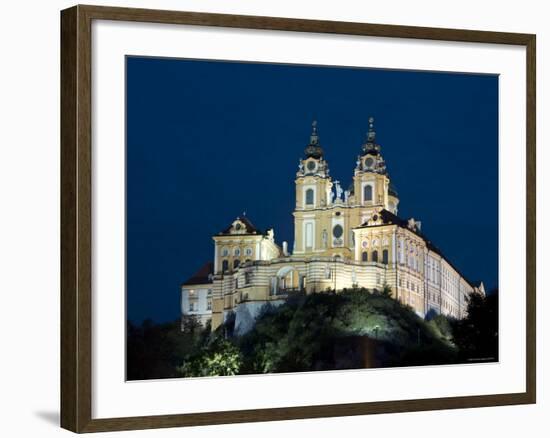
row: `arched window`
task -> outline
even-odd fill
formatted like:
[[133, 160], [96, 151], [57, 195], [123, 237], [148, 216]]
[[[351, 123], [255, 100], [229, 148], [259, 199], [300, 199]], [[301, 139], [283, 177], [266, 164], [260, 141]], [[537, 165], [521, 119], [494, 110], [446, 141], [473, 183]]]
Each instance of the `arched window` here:
[[368, 262], [368, 253], [367, 251], [363, 251], [362, 254], [362, 261], [364, 262]]
[[365, 185], [363, 191], [364, 189], [364, 201], [372, 201], [373, 197], [373, 190], [371, 185]]
[[378, 262], [378, 254], [377, 250], [374, 250], [372, 253], [372, 261], [374, 262]]
[[224, 272], [228, 271], [229, 267], [229, 265], [228, 260], [223, 260], [222, 263], [222, 271]]
[[240, 264], [240, 260], [239, 259], [235, 259], [233, 263], [233, 267], [234, 269], [238, 268]]
[[388, 258], [389, 254], [387, 249], [384, 249], [382, 255], [382, 263], [384, 264], [388, 264]]
[[274, 282], [272, 280], [272, 287], [276, 287], [276, 293], [286, 293], [301, 290], [302, 284], [302, 279], [298, 271], [293, 268], [285, 267], [280, 270]]
[[314, 203], [314, 191], [312, 188], [308, 188], [305, 193], [306, 205], [313, 205]]

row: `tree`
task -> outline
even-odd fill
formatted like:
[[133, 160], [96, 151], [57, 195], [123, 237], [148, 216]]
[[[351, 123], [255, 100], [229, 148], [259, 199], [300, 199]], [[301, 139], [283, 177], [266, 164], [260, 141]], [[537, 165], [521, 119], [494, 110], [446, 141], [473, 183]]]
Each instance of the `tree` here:
[[496, 289], [485, 296], [476, 292], [470, 294], [468, 298], [467, 317], [453, 323], [453, 342], [457, 345], [460, 350], [461, 359], [468, 361], [493, 361], [498, 360], [498, 292]]
[[230, 342], [222, 337], [215, 337], [208, 346], [196, 354], [184, 360], [181, 366], [177, 368], [178, 374], [183, 377], [218, 376], [226, 376], [238, 374], [242, 364], [241, 354], [238, 348]]
[[141, 325], [136, 325], [129, 321], [127, 325], [127, 380], [135, 380], [173, 378], [177, 376], [176, 366], [180, 365], [183, 359], [201, 349], [208, 339], [210, 331], [209, 327], [203, 328], [194, 318], [183, 321], [183, 328], [180, 320], [158, 324], [146, 319]]
[[196, 315], [188, 315], [183, 318], [182, 325], [182, 331], [185, 333], [189, 334], [193, 334], [202, 329], [202, 325], [200, 321]]
[[386, 283], [385, 283], [381, 292], [381, 295], [390, 298], [388, 297], [392, 297], [392, 290], [390, 286]]
[[452, 342], [453, 338], [453, 324], [455, 324], [456, 319], [443, 315], [444, 314], [439, 314], [433, 311], [428, 313], [425, 318], [435, 331], [443, 338]]
[[276, 308], [270, 308], [260, 314], [253, 330], [237, 341], [244, 358], [242, 373], [292, 372], [329, 369], [360, 368], [365, 366], [367, 356], [374, 359], [375, 366], [391, 366], [454, 363], [456, 356], [455, 348], [410, 308], [391, 298], [391, 289], [386, 287], [381, 291], [374, 294], [363, 288], [324, 292], [296, 297]]

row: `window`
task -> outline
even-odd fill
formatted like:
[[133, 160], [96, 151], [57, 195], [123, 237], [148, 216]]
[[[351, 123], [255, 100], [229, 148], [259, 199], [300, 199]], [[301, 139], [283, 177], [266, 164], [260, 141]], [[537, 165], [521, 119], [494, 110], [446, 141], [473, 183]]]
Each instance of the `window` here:
[[247, 256], [251, 256], [252, 254], [252, 249], [250, 248], [246, 248], [245, 251], [245, 255]]
[[332, 271], [330, 267], [328, 265], [325, 270], [325, 279], [330, 279], [332, 276]]
[[190, 303], [189, 304], [189, 312], [193, 312], [194, 310], [194, 303], [192, 302]]
[[376, 250], [375, 249], [372, 253], [372, 261], [374, 262], [378, 262], [378, 251]]
[[210, 296], [212, 295], [212, 289], [208, 289], [207, 291], [207, 295]]
[[313, 223], [309, 222], [305, 224], [305, 240], [306, 240], [305, 244], [306, 248], [312, 248], [313, 246]]
[[367, 251], [363, 251], [362, 254], [362, 261], [364, 262], [368, 262], [368, 253]]
[[208, 300], [207, 303], [207, 310], [212, 310], [212, 300]]
[[305, 193], [306, 205], [313, 205], [314, 203], [314, 190], [310, 188], [308, 189], [307, 189]]
[[239, 248], [235, 248], [234, 252], [234, 256], [240, 256], [240, 250]]
[[386, 249], [384, 249], [382, 253], [382, 263], [384, 264], [388, 264], [388, 250]]
[[335, 238], [339, 238], [341, 237], [343, 233], [343, 229], [341, 225], [337, 224], [339, 225], [334, 226], [333, 230], [333, 234]]
[[376, 275], [376, 282], [378, 285], [381, 284], [381, 276], [378, 272]]
[[229, 267], [229, 265], [228, 260], [223, 260], [222, 263], [222, 271], [224, 272], [228, 271]]
[[234, 269], [238, 268], [240, 264], [240, 260], [239, 259], [235, 259], [233, 263], [233, 267]]
[[372, 201], [373, 197], [373, 190], [371, 185], [365, 185], [363, 191], [364, 189], [364, 201]]
[[223, 248], [222, 252], [222, 256], [226, 257], [227, 256], [229, 255], [229, 250], [227, 248]]

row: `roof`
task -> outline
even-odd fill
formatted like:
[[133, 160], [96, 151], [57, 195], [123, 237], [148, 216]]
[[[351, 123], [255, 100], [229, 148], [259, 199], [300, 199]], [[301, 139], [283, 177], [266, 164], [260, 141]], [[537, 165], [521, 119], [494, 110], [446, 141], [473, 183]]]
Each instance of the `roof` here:
[[203, 266], [182, 284], [186, 285], [207, 284], [212, 283], [211, 275], [213, 274], [214, 264], [210, 261], [202, 265]]
[[236, 221], [241, 221], [244, 225], [246, 230], [246, 234], [262, 234], [261, 230], [256, 227], [247, 217], [243, 215], [236, 218], [236, 220], [231, 223], [227, 228], [223, 230], [220, 234], [231, 234], [231, 231], [233, 227], [233, 223]]
[[[382, 219], [383, 225], [390, 224], [394, 224], [406, 229], [414, 233], [420, 237], [424, 240], [428, 249], [436, 253], [440, 256], [465, 280], [471, 285], [469, 286], [475, 287], [476, 282], [473, 282], [466, 278], [460, 270], [451, 262], [444, 255], [442, 251], [422, 233], [417, 228], [413, 229], [409, 228], [409, 224], [408, 220], [403, 219], [383, 208], [379, 213]], [[364, 223], [361, 227], [367, 226]]]

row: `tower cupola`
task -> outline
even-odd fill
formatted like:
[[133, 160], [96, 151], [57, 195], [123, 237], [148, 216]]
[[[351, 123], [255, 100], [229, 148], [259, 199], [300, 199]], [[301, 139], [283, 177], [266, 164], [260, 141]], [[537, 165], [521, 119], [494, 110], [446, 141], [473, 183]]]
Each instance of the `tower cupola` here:
[[323, 150], [319, 143], [319, 137], [317, 131], [317, 121], [314, 120], [312, 123], [312, 132], [310, 137], [310, 141], [304, 152], [307, 159], [308, 158], [313, 158], [320, 159], [323, 155]]
[[374, 119], [371, 115], [368, 120], [369, 124], [369, 128], [366, 137], [366, 139], [361, 148], [361, 153], [358, 157], [356, 171], [372, 172], [382, 174], [386, 174], [386, 165], [380, 151], [381, 149], [380, 145], [376, 143], [376, 133], [374, 127]]

